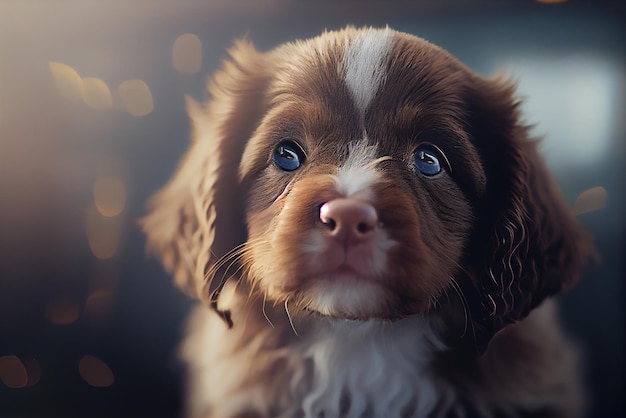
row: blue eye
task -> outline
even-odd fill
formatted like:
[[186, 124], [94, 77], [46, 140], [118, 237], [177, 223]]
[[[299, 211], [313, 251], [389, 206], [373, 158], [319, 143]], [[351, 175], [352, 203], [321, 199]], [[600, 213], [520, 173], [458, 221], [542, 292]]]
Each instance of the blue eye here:
[[413, 163], [416, 169], [421, 173], [426, 176], [432, 177], [440, 173], [445, 165], [447, 164], [447, 160], [445, 156], [436, 146], [429, 144], [420, 144], [413, 154]]
[[280, 142], [274, 149], [273, 154], [273, 161], [279, 168], [285, 171], [294, 171], [301, 167], [305, 161], [306, 157], [304, 152], [300, 145], [295, 142], [290, 140]]

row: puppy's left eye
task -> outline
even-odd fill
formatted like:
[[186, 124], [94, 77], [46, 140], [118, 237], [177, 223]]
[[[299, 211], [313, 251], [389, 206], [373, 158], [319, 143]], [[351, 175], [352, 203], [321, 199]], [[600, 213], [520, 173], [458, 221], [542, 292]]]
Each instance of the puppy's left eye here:
[[301, 167], [306, 158], [304, 151], [296, 141], [286, 140], [276, 145], [273, 152], [273, 161], [279, 168], [285, 171], [294, 171]]
[[413, 154], [413, 164], [416, 169], [425, 176], [431, 177], [440, 173], [445, 168], [450, 168], [447, 158], [439, 148], [434, 145], [425, 143], [419, 145]]

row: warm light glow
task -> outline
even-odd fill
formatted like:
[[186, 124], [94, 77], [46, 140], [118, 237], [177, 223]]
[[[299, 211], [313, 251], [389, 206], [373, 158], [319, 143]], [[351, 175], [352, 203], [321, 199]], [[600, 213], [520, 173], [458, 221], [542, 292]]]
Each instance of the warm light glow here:
[[80, 312], [80, 305], [75, 299], [67, 295], [62, 295], [56, 297], [48, 302], [45, 312], [46, 317], [51, 323], [59, 325], [67, 325], [75, 322], [79, 318]]
[[106, 319], [110, 313], [113, 301], [113, 293], [108, 290], [100, 290], [91, 293], [88, 297], [85, 306], [85, 314], [93, 319], [100, 320]]
[[82, 80], [82, 93], [84, 101], [91, 107], [98, 109], [107, 109], [112, 107], [113, 102], [111, 92], [107, 84], [102, 79], [91, 77], [87, 77]]
[[132, 116], [142, 116], [150, 114], [153, 110], [154, 106], [152, 93], [148, 85], [142, 80], [125, 80], [118, 87], [118, 93], [125, 108]]
[[114, 256], [119, 246], [121, 231], [121, 220], [116, 217], [110, 218], [102, 216], [94, 206], [90, 206], [87, 210], [86, 219], [86, 230], [88, 242], [92, 252], [98, 259], [108, 259]]
[[606, 189], [603, 187], [594, 187], [583, 192], [578, 196], [574, 204], [573, 210], [576, 216], [597, 211], [607, 207], [608, 195]]
[[96, 387], [107, 387], [112, 385], [114, 381], [114, 376], [112, 371], [106, 363], [96, 357], [89, 355], [85, 355], [80, 359], [79, 366], [79, 375], [90, 385]]
[[25, 367], [18, 357], [14, 355], [7, 355], [0, 357], [0, 379], [8, 388], [22, 388], [28, 385], [28, 375]]
[[126, 189], [122, 180], [118, 178], [100, 178], [94, 182], [94, 194], [95, 206], [100, 213], [101, 214], [106, 217], [111, 217], [119, 215], [124, 210], [126, 202]]
[[174, 68], [179, 72], [183, 74], [194, 74], [200, 71], [202, 63], [202, 45], [200, 40], [196, 35], [189, 33], [178, 36], [174, 43], [172, 51], [172, 60]]
[[59, 91], [65, 98], [72, 100], [80, 100], [82, 95], [82, 88], [83, 82], [79, 74], [74, 69], [67, 65], [56, 62], [49, 62], [49, 67]]

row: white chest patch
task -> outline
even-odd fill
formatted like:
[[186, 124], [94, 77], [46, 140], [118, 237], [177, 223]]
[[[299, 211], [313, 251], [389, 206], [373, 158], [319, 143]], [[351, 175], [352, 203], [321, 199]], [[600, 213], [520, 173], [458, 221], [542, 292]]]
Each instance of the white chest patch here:
[[304, 356], [312, 360], [314, 372], [312, 391], [305, 396], [302, 406], [305, 417], [399, 417], [403, 416], [424, 417], [433, 412], [441, 396], [428, 368], [431, 358], [434, 340], [431, 329], [423, 319], [412, 318], [395, 323], [361, 323], [350, 321], [330, 321], [318, 329], [313, 338], [304, 344]]
[[[395, 322], [359, 321], [320, 319], [306, 325], [298, 324], [299, 336], [282, 341], [276, 338], [276, 330], [259, 317], [249, 323], [250, 328], [242, 327], [227, 328], [219, 317], [204, 306], [198, 306], [189, 324], [192, 331], [185, 340], [181, 352], [189, 367], [188, 415], [195, 417], [207, 416], [222, 417], [242, 416], [253, 410], [263, 417], [292, 418], [296, 416], [304, 418], [424, 418], [443, 411], [441, 405], [455, 405], [456, 393], [452, 386], [438, 378], [431, 366], [434, 354], [445, 349], [434, 333], [427, 319], [414, 317]], [[239, 307], [244, 301], [243, 295], [235, 295]], [[291, 328], [280, 326], [282, 330], [292, 336]], [[239, 318], [252, 312], [238, 312]]]
[[353, 39], [346, 51], [339, 70], [340, 74], [344, 74], [346, 84], [358, 109], [363, 114], [378, 90], [383, 83], [386, 75], [386, 66], [387, 58], [392, 42], [392, 31], [386, 29], [382, 30], [371, 30], [363, 33]]

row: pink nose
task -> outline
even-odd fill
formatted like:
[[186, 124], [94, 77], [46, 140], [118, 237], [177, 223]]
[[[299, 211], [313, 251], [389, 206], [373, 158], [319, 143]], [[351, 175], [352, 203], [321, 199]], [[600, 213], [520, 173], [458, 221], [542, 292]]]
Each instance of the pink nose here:
[[320, 207], [320, 217], [321, 221], [330, 235], [342, 242], [353, 243], [367, 239], [374, 235], [378, 221], [377, 213], [374, 207], [370, 204], [364, 201], [350, 198], [338, 198], [325, 203]]

